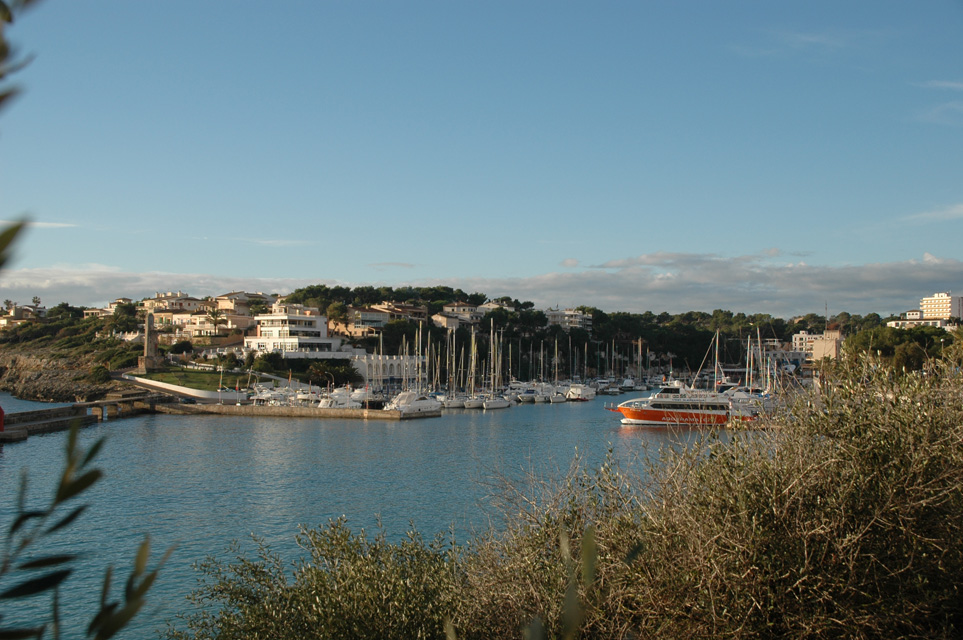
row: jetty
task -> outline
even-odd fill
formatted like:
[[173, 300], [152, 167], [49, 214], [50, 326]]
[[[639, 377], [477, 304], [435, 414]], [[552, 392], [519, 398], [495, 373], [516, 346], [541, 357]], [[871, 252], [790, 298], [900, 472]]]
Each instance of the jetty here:
[[98, 421], [97, 417], [88, 413], [87, 408], [75, 405], [71, 406], [4, 414], [3, 430], [0, 430], [0, 443], [18, 442], [26, 440], [30, 435], [55, 432], [67, 430], [76, 424], [80, 426], [86, 426]]
[[171, 401], [171, 397], [161, 394], [135, 391], [108, 394], [105, 399], [91, 402], [77, 403], [71, 405], [5, 414], [0, 435], [0, 443], [19, 442], [25, 440], [31, 435], [50, 433], [68, 430], [74, 426], [84, 427], [107, 420], [127, 417], [155, 411], [155, 407], [162, 403]]
[[356, 409], [342, 408], [319, 408], [312, 406], [258, 405], [248, 404], [189, 404], [172, 403], [156, 405], [155, 412], [178, 415], [193, 415], [210, 414], [240, 417], [279, 417], [333, 419], [388, 420], [402, 420], [429, 417], [440, 417], [441, 411], [408, 415], [398, 410], [372, 409], [360, 408]]
[[126, 392], [108, 395], [105, 399], [59, 407], [6, 414], [0, 436], [0, 444], [24, 441], [31, 435], [68, 430], [75, 425], [81, 427], [147, 413], [161, 413], [173, 415], [218, 415], [232, 417], [271, 417], [368, 420], [405, 420], [419, 418], [439, 417], [442, 411], [414, 414], [406, 414], [399, 410], [330, 408], [318, 408], [314, 406], [276, 406], [268, 405], [203, 403], [187, 404], [179, 402], [177, 398], [163, 393], [139, 392]]

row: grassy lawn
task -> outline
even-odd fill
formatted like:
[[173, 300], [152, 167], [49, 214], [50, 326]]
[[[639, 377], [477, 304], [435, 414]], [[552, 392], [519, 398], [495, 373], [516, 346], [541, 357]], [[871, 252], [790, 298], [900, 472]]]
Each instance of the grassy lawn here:
[[[222, 380], [220, 372], [212, 372], [182, 369], [171, 369], [167, 371], [153, 372], [140, 377], [151, 380], [207, 391], [217, 391]], [[249, 374], [223, 373], [223, 386], [230, 389], [237, 387], [246, 388], [248, 384]], [[256, 380], [252, 377], [251, 382]]]

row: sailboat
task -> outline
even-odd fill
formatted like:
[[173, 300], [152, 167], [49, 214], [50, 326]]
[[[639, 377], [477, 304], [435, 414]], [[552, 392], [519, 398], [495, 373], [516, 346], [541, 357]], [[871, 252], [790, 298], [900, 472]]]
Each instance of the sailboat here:
[[561, 403], [566, 402], [568, 398], [559, 385], [558, 374], [558, 342], [556, 338], [555, 343], [554, 368], [554, 383], [552, 387], [552, 393], [549, 399], [550, 403]]
[[464, 408], [469, 409], [483, 409], [484, 397], [475, 394], [475, 388], [477, 361], [477, 349], [474, 329], [471, 336], [471, 346], [469, 359], [468, 382], [468, 394], [464, 402]]
[[483, 402], [483, 408], [486, 410], [508, 408], [511, 403], [503, 396], [497, 395], [496, 391], [500, 385], [500, 349], [497, 348], [497, 341], [494, 330], [494, 321], [492, 318], [490, 346], [490, 375], [491, 387], [489, 396]]
[[448, 357], [446, 358], [448, 370], [448, 380], [446, 386], [446, 392], [442, 403], [445, 408], [464, 408], [467, 395], [458, 392], [456, 380], [456, 372], [457, 368], [456, 364], [455, 335], [454, 330], [449, 330], [448, 337]]

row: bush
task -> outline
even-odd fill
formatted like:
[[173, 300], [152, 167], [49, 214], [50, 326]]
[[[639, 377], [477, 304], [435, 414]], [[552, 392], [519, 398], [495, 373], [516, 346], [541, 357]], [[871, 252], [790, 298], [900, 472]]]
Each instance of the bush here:
[[[217, 579], [191, 596], [202, 612], [191, 618], [192, 633], [169, 631], [170, 638], [216, 638], [223, 640], [257, 638], [411, 638], [444, 636], [444, 612], [449, 609], [448, 599], [456, 592], [451, 568], [457, 565], [439, 540], [428, 544], [415, 532], [399, 544], [388, 543], [383, 532], [370, 539], [363, 530], [357, 534], [352, 533], [343, 520], [335, 520], [325, 528], [302, 532], [297, 540], [311, 559], [300, 564], [289, 581], [279, 557], [258, 541], [258, 559], [253, 561], [240, 556], [230, 564], [209, 558], [201, 567]], [[210, 602], [226, 608], [212, 615], [206, 608]]]
[[504, 527], [483, 533], [464, 546], [426, 545], [416, 533], [397, 544], [350, 533], [341, 521], [302, 535], [301, 542], [308, 555], [287, 578], [280, 561], [262, 548], [261, 560], [206, 564], [208, 583], [196, 601], [216, 608], [187, 617], [188, 630], [172, 638], [241, 638], [423, 637], [493, 638], [544, 637], [617, 638], [638, 637], [699, 638], [958, 637], [963, 623], [959, 594], [963, 584], [963, 383], [951, 370], [902, 375], [860, 359], [843, 363], [824, 373], [820, 387], [793, 398], [771, 423], [751, 432], [705, 433], [697, 441], [640, 457], [641, 469], [630, 471], [610, 460], [591, 470], [578, 459], [562, 480], [505, 485]]
[[88, 380], [91, 382], [101, 384], [110, 382], [111, 378], [109, 370], [104, 365], [97, 365], [92, 368], [88, 376]]
[[190, 340], [180, 340], [171, 346], [170, 353], [175, 354], [193, 353], [193, 346]]

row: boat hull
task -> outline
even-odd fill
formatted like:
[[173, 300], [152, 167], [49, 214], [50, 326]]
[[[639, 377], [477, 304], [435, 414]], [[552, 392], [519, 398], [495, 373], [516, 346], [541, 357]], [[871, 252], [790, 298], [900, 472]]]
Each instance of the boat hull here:
[[683, 425], [688, 426], [723, 426], [734, 420], [750, 420], [755, 417], [754, 413], [735, 407], [725, 399], [711, 398], [690, 398], [670, 399], [651, 398], [647, 399], [628, 401], [614, 407], [608, 407], [609, 410], [619, 413], [623, 416], [621, 423], [628, 425], [663, 426]]

